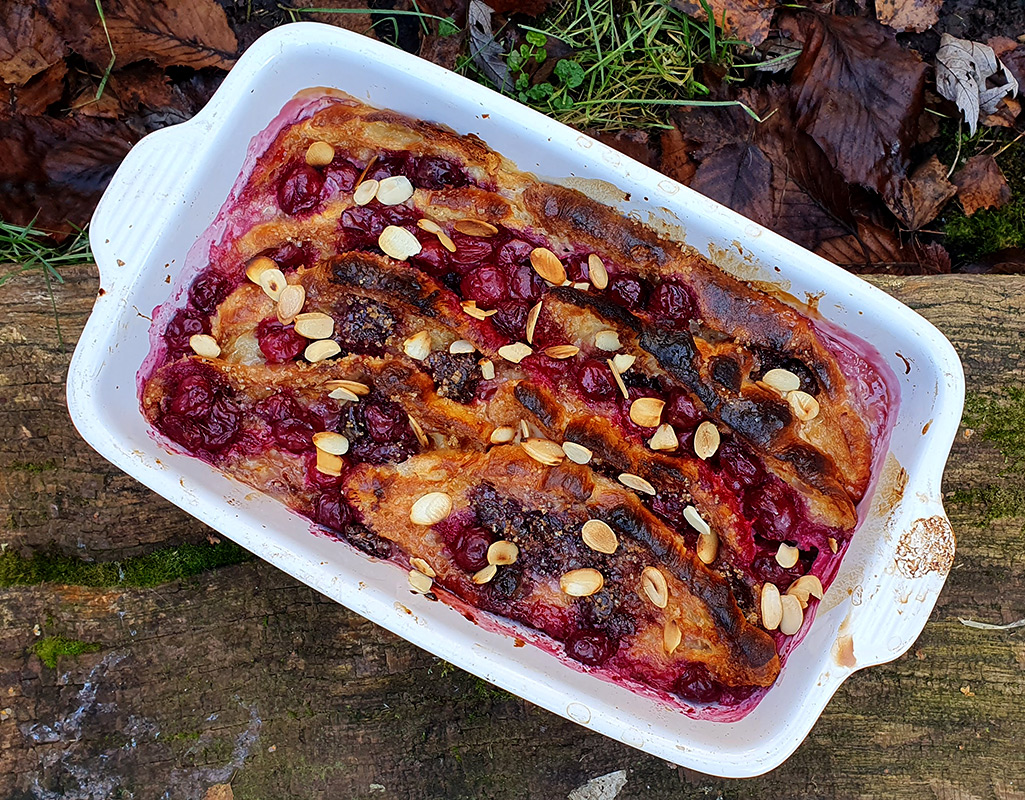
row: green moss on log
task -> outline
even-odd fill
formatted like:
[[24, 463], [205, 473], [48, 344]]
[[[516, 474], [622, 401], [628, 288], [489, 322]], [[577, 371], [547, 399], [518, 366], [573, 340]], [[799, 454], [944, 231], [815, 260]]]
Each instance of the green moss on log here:
[[41, 639], [33, 644], [29, 651], [38, 656], [44, 665], [52, 669], [56, 668], [61, 657], [76, 657], [84, 653], [90, 653], [99, 651], [101, 646], [97, 643], [88, 643], [80, 640], [68, 639], [59, 635]]
[[1025, 389], [1018, 387], [1009, 387], [997, 397], [969, 394], [966, 398], [964, 417], [964, 423], [967, 427], [972, 428], [985, 440], [993, 443], [1000, 451], [1007, 463], [1008, 471], [1019, 472], [1025, 465]]

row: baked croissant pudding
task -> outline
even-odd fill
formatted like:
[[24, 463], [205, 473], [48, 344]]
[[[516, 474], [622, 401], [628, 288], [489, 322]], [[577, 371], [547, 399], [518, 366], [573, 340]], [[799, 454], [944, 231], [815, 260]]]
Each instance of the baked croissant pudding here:
[[793, 307], [724, 273], [706, 258], [583, 194], [525, 174], [480, 140], [320, 89], [302, 93], [254, 143], [243, 172], [207, 238], [201, 269], [181, 297], [155, 315], [155, 348], [142, 374], [141, 406], [149, 422], [178, 448], [280, 500], [334, 538], [408, 570], [411, 591], [514, 621], [550, 637], [571, 661], [616, 681], [661, 692], [686, 711], [711, 703], [735, 705], [776, 680], [787, 644], [807, 623], [853, 532], [897, 400], [866, 345], [843, 338]]

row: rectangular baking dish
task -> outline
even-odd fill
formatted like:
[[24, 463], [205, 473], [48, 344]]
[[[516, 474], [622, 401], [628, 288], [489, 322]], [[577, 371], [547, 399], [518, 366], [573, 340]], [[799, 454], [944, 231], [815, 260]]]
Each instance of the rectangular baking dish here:
[[[756, 776], [781, 764], [800, 744], [837, 688], [854, 670], [894, 659], [911, 647], [929, 616], [952, 563], [954, 539], [941, 505], [940, 477], [962, 410], [965, 379], [952, 345], [930, 324], [885, 294], [800, 247], [584, 135], [444, 69], [367, 38], [321, 24], [297, 23], [266, 34], [244, 54], [205, 109], [190, 121], [149, 135], [128, 154], [103, 197], [92, 221], [90, 239], [101, 277], [99, 297], [73, 357], [68, 380], [68, 405], [75, 424], [85, 440], [121, 469], [228, 537], [322, 593], [423, 648], [546, 709], [661, 758], [706, 773], [730, 777]], [[528, 172], [584, 190], [646, 220], [650, 214], [686, 232], [686, 242], [741, 279], [767, 281], [796, 298], [816, 296], [819, 315], [874, 345], [899, 380], [900, 408], [874, 495], [862, 503], [863, 522], [802, 643], [791, 652], [777, 682], [752, 712], [730, 723], [691, 718], [661, 701], [572, 668], [539, 648], [514, 646], [514, 637], [470, 622], [454, 609], [410, 593], [402, 568], [373, 560], [338, 542], [310, 534], [309, 521], [198, 460], [169, 452], [156, 441], [138, 406], [136, 374], [149, 350], [150, 314], [156, 306], [174, 299], [199, 264], [186, 262], [186, 254], [216, 216], [243, 165], [249, 143], [298, 91], [317, 85], [338, 88], [368, 102], [476, 135]]]

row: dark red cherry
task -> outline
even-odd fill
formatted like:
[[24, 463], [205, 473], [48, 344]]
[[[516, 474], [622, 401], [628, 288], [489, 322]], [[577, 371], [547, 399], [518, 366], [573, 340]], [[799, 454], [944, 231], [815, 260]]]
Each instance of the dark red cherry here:
[[214, 390], [209, 380], [204, 375], [190, 375], [179, 383], [170, 404], [170, 413], [178, 415], [199, 418], [209, 416], [216, 398]]
[[490, 238], [468, 236], [454, 232], [451, 237], [457, 249], [449, 258], [459, 271], [464, 272], [469, 268], [492, 262], [494, 246]]
[[494, 539], [490, 534], [481, 530], [469, 530], [458, 536], [450, 546], [453, 552], [454, 559], [458, 566], [469, 572], [475, 573], [488, 565], [487, 552]]
[[504, 272], [496, 266], [484, 265], [470, 272], [463, 277], [460, 286], [463, 298], [476, 301], [481, 308], [492, 308], [499, 302], [507, 298], [508, 292]]
[[606, 291], [609, 298], [618, 304], [630, 310], [634, 310], [643, 305], [647, 297], [647, 289], [639, 279], [624, 275], [612, 279]]
[[463, 170], [449, 160], [435, 156], [422, 156], [410, 160], [407, 167], [407, 174], [415, 187], [424, 189], [433, 190], [466, 186], [470, 182]]
[[585, 395], [590, 399], [599, 401], [613, 399], [616, 395], [617, 389], [613, 382], [610, 367], [605, 363], [592, 359], [582, 363], [579, 368], [579, 383]]
[[497, 312], [490, 318], [496, 329], [511, 339], [520, 340], [525, 336], [526, 321], [529, 309], [526, 303], [519, 302], [512, 300], [506, 300], [496, 304]]
[[215, 273], [199, 276], [189, 289], [189, 300], [195, 308], [206, 314], [212, 314], [229, 293], [231, 289], [231, 285], [227, 279]]
[[673, 281], [664, 281], [652, 292], [648, 304], [648, 309], [655, 320], [669, 327], [678, 328], [685, 327], [695, 315], [695, 309], [694, 302], [689, 290], [685, 286]]
[[590, 666], [599, 666], [607, 662], [618, 651], [619, 643], [601, 631], [590, 629], [582, 629], [571, 633], [565, 642], [566, 653], [573, 659]]
[[308, 343], [306, 339], [296, 332], [293, 325], [284, 326], [274, 317], [263, 319], [258, 325], [256, 333], [260, 348], [268, 363], [275, 364], [291, 361], [303, 352]]
[[544, 281], [531, 266], [515, 265], [506, 268], [508, 288], [509, 295], [514, 298], [531, 302], [535, 302], [547, 288]]
[[353, 520], [352, 511], [347, 502], [336, 492], [328, 492], [317, 497], [314, 518], [318, 523], [334, 530], [340, 531]]
[[448, 271], [448, 252], [436, 238], [432, 237], [428, 238], [421, 234], [420, 239], [422, 248], [420, 253], [409, 258], [410, 262], [419, 268], [434, 276], [439, 276]]
[[274, 261], [283, 272], [289, 272], [297, 269], [301, 266], [311, 266], [314, 260], [312, 252], [304, 245], [302, 246], [286, 241], [275, 248], [262, 254]]
[[677, 694], [686, 699], [702, 703], [714, 703], [721, 699], [723, 691], [723, 686], [714, 680], [703, 665], [693, 664], [684, 668], [677, 680], [675, 686]]
[[291, 452], [298, 454], [314, 449], [312, 438], [314, 431], [311, 425], [304, 420], [294, 419], [287, 419], [273, 423], [272, 428], [275, 440], [279, 446]]
[[398, 438], [408, 423], [407, 417], [402, 411], [401, 407], [393, 403], [367, 403], [363, 410], [368, 433], [374, 441], [383, 443]]
[[186, 353], [192, 353], [189, 341], [192, 335], [197, 334], [210, 333], [210, 324], [208, 318], [196, 311], [187, 309], [180, 309], [175, 313], [164, 332], [163, 337], [169, 352], [169, 357], [173, 360]]
[[766, 474], [756, 457], [735, 441], [727, 441], [722, 444], [716, 456], [724, 483], [735, 493], [739, 494], [749, 488], [760, 484], [766, 479]]
[[520, 265], [529, 267], [529, 255], [536, 246], [521, 239], [512, 239], [499, 248], [496, 259], [498, 264], [502, 266], [513, 266]]
[[791, 538], [799, 519], [798, 510], [791, 490], [779, 480], [771, 480], [746, 492], [744, 498], [744, 507], [745, 517], [751, 521], [753, 530], [756, 534], [773, 541], [781, 541]]
[[279, 205], [286, 214], [294, 215], [310, 211], [319, 205], [324, 184], [324, 174], [318, 170], [304, 163], [300, 163], [292, 167], [285, 175], [278, 186], [277, 195]]
[[352, 191], [361, 170], [346, 160], [341, 160], [336, 157], [335, 161], [325, 168], [325, 187], [329, 193], [333, 187], [336, 191], [345, 192]]
[[688, 394], [681, 392], [673, 392], [664, 410], [664, 420], [684, 429], [696, 427], [701, 420], [702, 415]]

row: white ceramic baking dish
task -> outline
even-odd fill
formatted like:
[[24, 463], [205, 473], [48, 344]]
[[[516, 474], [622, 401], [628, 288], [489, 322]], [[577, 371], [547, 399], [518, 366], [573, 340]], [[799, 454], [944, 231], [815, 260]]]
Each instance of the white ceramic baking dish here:
[[[661, 758], [710, 774], [735, 777], [758, 775], [781, 764], [802, 741], [837, 688], [856, 669], [890, 660], [905, 652], [920, 634], [949, 571], [955, 542], [941, 505], [940, 477], [963, 407], [963, 373], [954, 349], [930, 324], [885, 294], [749, 220], [574, 131], [466, 79], [378, 42], [328, 26], [302, 22], [269, 32], [246, 52], [203, 111], [187, 123], [153, 133], [134, 147], [116, 174], [93, 217], [90, 239], [101, 276], [100, 295], [74, 354], [68, 378], [68, 404], [82, 437], [120, 468], [217, 530], [303, 582], [419, 646], [540, 706]], [[410, 593], [402, 568], [373, 560], [336, 541], [312, 535], [308, 521], [194, 458], [168, 452], [155, 438], [139, 410], [135, 376], [149, 350], [150, 313], [188, 282], [186, 254], [215, 217], [240, 171], [250, 142], [296, 92], [314, 86], [336, 87], [371, 103], [478, 135], [525, 170], [590, 191], [604, 180], [626, 194], [621, 210], [660, 217], [685, 230], [687, 242], [742, 278], [769, 281], [796, 297], [817, 295], [820, 316], [873, 344], [898, 378], [902, 400], [882, 475], [842, 565], [803, 640], [789, 655], [779, 680], [752, 712], [731, 723], [692, 718], [660, 700], [587, 674], [488, 625], [474, 625], [450, 607]]]

